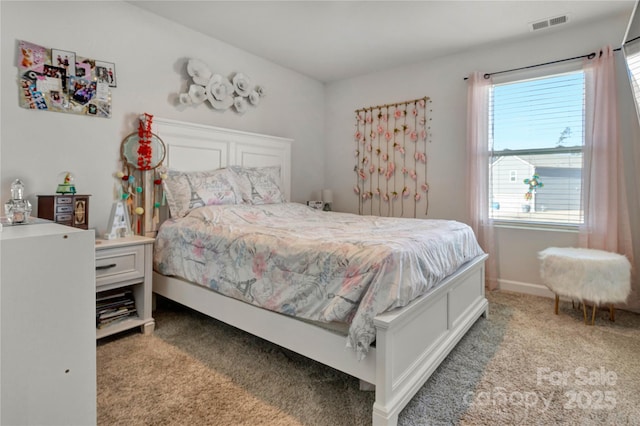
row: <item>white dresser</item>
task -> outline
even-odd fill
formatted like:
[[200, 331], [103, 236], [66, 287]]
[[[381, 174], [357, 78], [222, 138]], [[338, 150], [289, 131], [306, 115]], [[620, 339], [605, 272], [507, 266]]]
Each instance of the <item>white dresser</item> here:
[[0, 367], [0, 425], [96, 425], [95, 278], [94, 232], [51, 223], [36, 223], [27, 225], [5, 226], [0, 233]]

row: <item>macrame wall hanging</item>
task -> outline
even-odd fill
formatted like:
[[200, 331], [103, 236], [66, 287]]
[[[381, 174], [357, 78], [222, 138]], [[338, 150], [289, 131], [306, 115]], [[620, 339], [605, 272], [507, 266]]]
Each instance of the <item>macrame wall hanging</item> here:
[[359, 214], [404, 217], [410, 216], [417, 217], [417, 212], [423, 210], [428, 215], [429, 201], [428, 166], [427, 145], [431, 142], [430, 127], [430, 98], [425, 97], [398, 103], [356, 109], [355, 154], [356, 163], [354, 167], [356, 183], [353, 189], [359, 200]]

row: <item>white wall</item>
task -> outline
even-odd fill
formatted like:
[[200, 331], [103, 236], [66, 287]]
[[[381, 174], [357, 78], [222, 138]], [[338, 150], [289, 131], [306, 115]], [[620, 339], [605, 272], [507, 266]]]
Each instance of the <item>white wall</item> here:
[[[52, 194], [56, 190], [58, 173], [65, 170], [74, 171], [78, 193], [91, 194], [89, 225], [100, 234], [105, 230], [113, 198], [114, 172], [118, 170], [120, 142], [124, 136], [137, 129], [137, 116], [145, 112], [161, 117], [293, 138], [292, 201], [304, 201], [323, 186], [324, 87], [322, 83], [120, 1], [16, 2], [2, 0], [0, 4], [1, 24], [1, 166], [0, 202], [9, 198], [9, 185], [18, 176], [24, 181], [28, 198], [35, 206], [37, 194]], [[17, 40], [26, 40], [43, 46], [73, 51], [82, 56], [116, 63], [118, 87], [112, 89], [112, 117], [108, 119], [23, 109], [18, 106], [18, 71], [15, 58]], [[241, 71], [266, 88], [268, 94], [257, 107], [250, 107], [243, 116], [231, 110], [220, 112], [203, 105], [187, 108], [175, 106], [175, 94], [185, 89], [187, 82], [185, 60], [192, 57], [204, 60], [215, 72], [226, 75]]]
[[[549, 31], [505, 43], [326, 85], [122, 2], [15, 2], [2, 0], [0, 4], [1, 31], [0, 202], [8, 199], [10, 182], [17, 177], [24, 179], [29, 199], [35, 204], [37, 194], [50, 194], [56, 189], [58, 172], [74, 170], [78, 192], [91, 194], [90, 226], [103, 233], [112, 200], [121, 139], [136, 128], [136, 116], [144, 111], [157, 116], [294, 138], [292, 200], [302, 201], [312, 198], [317, 190], [324, 187], [333, 189], [335, 210], [356, 212], [358, 203], [352, 189], [354, 109], [428, 96], [433, 100], [432, 142], [429, 148], [430, 218], [451, 218], [467, 222], [465, 191], [468, 184], [465, 167], [466, 109], [466, 84], [462, 78], [473, 71], [491, 72], [573, 56], [593, 51], [605, 44], [620, 45], [628, 17], [612, 18], [580, 28]], [[104, 119], [49, 112], [30, 111], [18, 107], [16, 42], [21, 39], [50, 47], [74, 51], [82, 56], [115, 62], [118, 76], [118, 87], [113, 89], [113, 118]], [[266, 87], [268, 94], [261, 104], [241, 116], [231, 111], [219, 112], [202, 105], [195, 108], [179, 108], [173, 103], [175, 94], [184, 89], [187, 80], [183, 62], [191, 56], [207, 62], [214, 71], [225, 75], [240, 71]], [[498, 231], [499, 271], [502, 285], [509, 287], [533, 284], [533, 291], [539, 291], [537, 252], [551, 245], [569, 246], [577, 244], [576, 233], [504, 228]], [[638, 139], [636, 128], [625, 135]]]
[[[334, 209], [357, 213], [358, 201], [352, 189], [355, 182], [353, 171], [353, 154], [354, 110], [364, 107], [402, 101], [427, 96], [432, 99], [432, 143], [428, 146], [429, 164], [428, 179], [430, 186], [430, 203], [429, 218], [449, 218], [468, 222], [466, 203], [467, 176], [465, 147], [466, 139], [466, 82], [462, 79], [473, 71], [490, 72], [505, 70], [589, 53], [607, 44], [617, 47], [622, 41], [628, 17], [620, 16], [593, 23], [584, 27], [566, 30], [552, 30], [480, 49], [329, 84], [326, 91], [326, 138], [325, 185], [334, 189]], [[535, 292], [541, 292], [537, 252], [549, 246], [577, 246], [577, 234], [573, 232], [558, 232], [538, 230], [501, 228], [497, 232], [499, 277], [504, 288], [518, 288]]]

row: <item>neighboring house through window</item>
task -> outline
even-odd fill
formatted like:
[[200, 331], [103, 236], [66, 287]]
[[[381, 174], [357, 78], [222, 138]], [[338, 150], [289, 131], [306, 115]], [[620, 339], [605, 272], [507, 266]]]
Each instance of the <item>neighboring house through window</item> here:
[[490, 208], [489, 217], [497, 221], [547, 223], [557, 225], [577, 225], [584, 221], [582, 201], [582, 151], [584, 143], [584, 72], [576, 71], [532, 79], [493, 84], [489, 117], [490, 141], [489, 204]]

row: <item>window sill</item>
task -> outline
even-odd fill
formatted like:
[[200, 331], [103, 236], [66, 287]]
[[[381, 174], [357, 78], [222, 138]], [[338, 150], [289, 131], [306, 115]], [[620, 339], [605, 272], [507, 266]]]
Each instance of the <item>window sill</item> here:
[[540, 222], [510, 221], [493, 220], [493, 224], [495, 228], [541, 231], [564, 232], [575, 233], [579, 233], [579, 224], [565, 224], [543, 223]]

